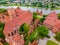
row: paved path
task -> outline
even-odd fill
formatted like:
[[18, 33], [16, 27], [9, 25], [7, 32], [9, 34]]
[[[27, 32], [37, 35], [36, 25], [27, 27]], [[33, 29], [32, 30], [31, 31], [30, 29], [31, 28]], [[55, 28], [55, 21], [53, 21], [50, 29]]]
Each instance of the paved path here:
[[45, 39], [41, 39], [40, 38], [39, 43], [38, 45], [46, 45], [46, 44], [48, 40], [47, 38], [43, 38]]
[[59, 45], [60, 45], [60, 42], [56, 41], [54, 37], [55, 35], [51, 30], [49, 31], [50, 39], [45, 38], [43, 39], [39, 39], [38, 43], [39, 41], [38, 45], [46, 45], [47, 41], [50, 40], [58, 44]]
[[51, 40], [59, 45], [60, 45], [60, 41], [59, 43], [56, 39], [55, 41], [54, 35], [55, 36], [54, 32], [53, 34], [52, 31], [49, 31], [49, 34], [51, 38], [47, 40]]

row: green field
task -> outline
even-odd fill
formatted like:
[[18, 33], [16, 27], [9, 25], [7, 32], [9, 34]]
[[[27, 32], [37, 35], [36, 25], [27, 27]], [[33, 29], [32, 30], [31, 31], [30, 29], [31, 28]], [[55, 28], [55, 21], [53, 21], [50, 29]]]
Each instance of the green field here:
[[50, 40], [48, 40], [47, 45], [59, 45], [54, 42]]

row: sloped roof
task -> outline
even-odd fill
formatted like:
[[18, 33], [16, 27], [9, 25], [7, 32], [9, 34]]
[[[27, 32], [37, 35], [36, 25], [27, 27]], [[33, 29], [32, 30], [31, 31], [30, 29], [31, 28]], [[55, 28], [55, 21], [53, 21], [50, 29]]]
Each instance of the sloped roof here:
[[46, 20], [42, 23], [53, 26], [55, 25], [57, 20], [58, 20], [57, 14], [55, 12], [51, 12], [46, 18]]
[[[22, 15], [21, 13], [18, 17], [16, 17], [12, 20], [6, 23], [4, 29], [4, 34], [7, 35], [9, 35], [7, 34], [14, 31], [14, 28], [17, 24], [19, 26], [26, 22], [26, 23], [30, 23], [31, 22], [28, 22], [32, 20], [32, 16], [31, 12], [23, 11]], [[19, 11], [19, 13], [20, 13], [20, 12]]]

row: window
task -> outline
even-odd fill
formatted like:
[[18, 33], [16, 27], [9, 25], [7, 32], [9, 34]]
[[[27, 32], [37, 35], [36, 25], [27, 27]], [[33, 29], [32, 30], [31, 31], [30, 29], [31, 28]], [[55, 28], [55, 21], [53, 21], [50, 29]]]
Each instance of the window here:
[[19, 15], [16, 14], [17, 18]]
[[14, 28], [14, 33], [15, 35], [17, 31], [18, 33], [18, 26], [17, 24]]
[[17, 30], [18, 32], [18, 29]]
[[12, 37], [14, 35], [12, 31], [11, 35], [12, 33]]
[[4, 16], [1, 17], [4, 19]]
[[7, 35], [10, 37], [10, 34]]
[[14, 30], [15, 35], [16, 34], [16, 30]]
[[19, 27], [18, 26], [18, 25], [15, 26], [16, 30], [17, 32]]

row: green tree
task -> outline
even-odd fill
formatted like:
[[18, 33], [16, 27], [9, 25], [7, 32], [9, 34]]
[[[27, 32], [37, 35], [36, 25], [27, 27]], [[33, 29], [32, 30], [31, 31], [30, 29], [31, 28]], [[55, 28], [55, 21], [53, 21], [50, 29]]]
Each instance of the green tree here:
[[42, 2], [38, 2], [38, 7], [43, 7]]
[[56, 40], [60, 42], [60, 32], [58, 32], [55, 37]]
[[37, 13], [35, 12], [33, 12], [33, 15], [37, 15]]
[[40, 21], [42, 24], [45, 19], [45, 17], [42, 17], [40, 20]]
[[37, 13], [35, 12], [33, 12], [33, 20], [37, 19]]
[[3, 33], [4, 27], [4, 23], [0, 23], [0, 38], [5, 38], [4, 34]]
[[47, 17], [47, 15], [43, 15], [43, 17]]
[[44, 38], [44, 37], [48, 37], [48, 34], [49, 32], [46, 26], [42, 25], [44, 26], [38, 26], [38, 32], [40, 36]]
[[60, 19], [60, 12], [58, 15], [58, 19]]
[[0, 13], [7, 12], [7, 10], [3, 8], [0, 8]]
[[38, 30], [36, 29], [28, 36], [30, 37], [28, 37], [30, 42], [33, 42], [34, 40], [38, 40], [39, 36], [38, 34]]
[[28, 45], [29, 41], [27, 37], [28, 37], [29, 25], [25, 23], [21, 25], [19, 29], [20, 34], [23, 34], [25, 43], [24, 45]]
[[20, 34], [24, 34], [22, 33], [27, 34], [29, 30], [29, 25], [25, 23], [24, 24], [23, 23], [19, 29]]

